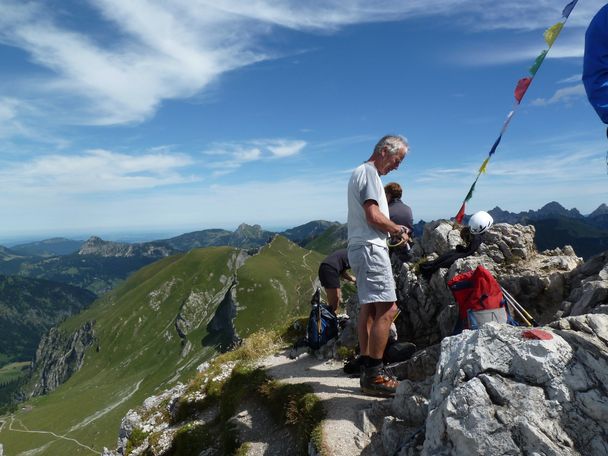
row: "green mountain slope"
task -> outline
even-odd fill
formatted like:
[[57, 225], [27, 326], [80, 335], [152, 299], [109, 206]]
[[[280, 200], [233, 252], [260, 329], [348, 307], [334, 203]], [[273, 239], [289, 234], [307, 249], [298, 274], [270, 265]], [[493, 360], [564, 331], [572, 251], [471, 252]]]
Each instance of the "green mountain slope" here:
[[324, 256], [316, 252], [305, 250], [281, 236], [277, 236], [270, 245], [263, 248], [259, 254], [250, 258], [238, 271], [237, 301], [239, 306], [234, 325], [241, 336], [246, 336], [262, 328], [271, 328], [281, 324], [290, 316], [299, 315], [308, 311], [313, 290], [313, 284], [318, 272], [318, 267]]
[[[216, 354], [215, 346], [200, 343], [208, 336], [207, 327], [218, 307], [232, 287], [237, 305], [236, 327], [240, 335], [245, 336], [256, 329], [285, 323], [287, 317], [307, 310], [321, 255], [303, 250], [282, 237], [277, 237], [256, 255], [244, 259], [242, 251], [227, 247], [206, 248], [162, 259], [136, 272], [121, 285], [80, 314], [62, 323], [61, 330], [71, 333], [88, 321], [95, 321], [96, 342], [86, 353], [83, 367], [66, 382], [48, 395], [32, 399], [12, 418], [0, 418], [5, 424], [0, 424], [0, 438], [6, 454], [15, 455], [28, 450], [40, 455], [87, 455], [115, 445], [117, 429], [128, 409], [139, 405], [147, 397], [191, 376], [199, 364]], [[52, 432], [56, 434], [22, 433], [26, 430]], [[231, 287], [236, 276], [239, 285]]]
[[347, 228], [346, 224], [339, 224], [337, 225], [332, 225], [320, 235], [308, 243], [304, 246], [308, 249], [317, 251], [327, 255], [339, 249], [346, 248], [347, 244]]
[[0, 367], [8, 362], [17, 361], [32, 361], [37, 346], [43, 333], [67, 317], [79, 312], [93, 302], [95, 295], [89, 291], [69, 285], [42, 280], [19, 277], [9, 277], [0, 275]]

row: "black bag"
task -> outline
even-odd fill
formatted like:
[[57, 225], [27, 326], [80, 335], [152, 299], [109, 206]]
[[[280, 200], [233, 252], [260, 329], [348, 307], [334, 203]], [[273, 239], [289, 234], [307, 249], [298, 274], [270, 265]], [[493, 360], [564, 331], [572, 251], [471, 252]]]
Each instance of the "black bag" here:
[[325, 304], [320, 301], [320, 289], [317, 289], [311, 302], [312, 308], [307, 325], [306, 334], [306, 340], [307, 344], [311, 349], [316, 350], [327, 343], [330, 340], [338, 336], [338, 320], [334, 312]]

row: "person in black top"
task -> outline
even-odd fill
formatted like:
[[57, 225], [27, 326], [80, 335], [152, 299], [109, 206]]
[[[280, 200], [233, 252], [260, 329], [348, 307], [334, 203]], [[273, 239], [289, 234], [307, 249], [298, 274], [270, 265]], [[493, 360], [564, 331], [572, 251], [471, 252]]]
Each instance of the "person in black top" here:
[[341, 301], [340, 277], [355, 284], [355, 277], [348, 272], [350, 266], [346, 249], [341, 249], [330, 254], [321, 262], [318, 273], [320, 281], [326, 292], [329, 307], [336, 312]]
[[402, 188], [397, 182], [391, 182], [384, 187], [385, 192], [387, 199], [390, 217], [391, 220], [397, 224], [405, 226], [409, 229], [411, 234], [413, 231], [413, 216], [411, 208], [401, 201], [402, 195]]
[[407, 238], [402, 239], [390, 239], [391, 243], [402, 241], [396, 247], [391, 247], [391, 256], [395, 255], [401, 263], [408, 261], [410, 247], [409, 242], [413, 233], [413, 216], [411, 208], [401, 201], [402, 193], [402, 188], [397, 182], [391, 182], [384, 187], [385, 192], [387, 199], [390, 218], [396, 224], [405, 226], [408, 230], [407, 234]]

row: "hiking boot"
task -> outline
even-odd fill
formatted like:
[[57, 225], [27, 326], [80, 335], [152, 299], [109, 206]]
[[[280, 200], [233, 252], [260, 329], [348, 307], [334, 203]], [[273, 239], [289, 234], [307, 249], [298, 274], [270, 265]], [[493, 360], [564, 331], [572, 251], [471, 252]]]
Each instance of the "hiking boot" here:
[[372, 368], [366, 368], [360, 378], [360, 384], [362, 392], [369, 395], [385, 397], [391, 397], [395, 395], [399, 382], [393, 377], [387, 374], [383, 367], [374, 367]]
[[343, 369], [346, 374], [353, 374], [360, 375], [363, 367], [363, 362], [362, 358], [359, 356], [355, 358], [350, 360], [345, 364]]

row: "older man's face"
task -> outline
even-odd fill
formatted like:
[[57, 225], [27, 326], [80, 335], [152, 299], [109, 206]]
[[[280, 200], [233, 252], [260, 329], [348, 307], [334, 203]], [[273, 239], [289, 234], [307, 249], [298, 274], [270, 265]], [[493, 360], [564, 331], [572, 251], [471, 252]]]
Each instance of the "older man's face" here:
[[385, 148], [381, 153], [382, 159], [377, 167], [378, 173], [381, 175], [385, 175], [392, 171], [397, 169], [403, 160], [405, 156], [407, 151], [405, 147], [402, 147], [397, 154], [391, 155]]

